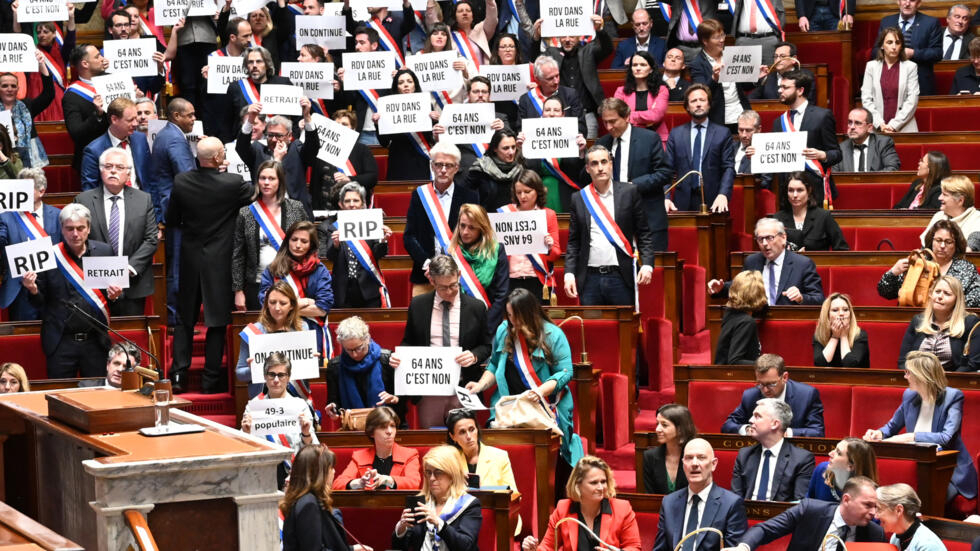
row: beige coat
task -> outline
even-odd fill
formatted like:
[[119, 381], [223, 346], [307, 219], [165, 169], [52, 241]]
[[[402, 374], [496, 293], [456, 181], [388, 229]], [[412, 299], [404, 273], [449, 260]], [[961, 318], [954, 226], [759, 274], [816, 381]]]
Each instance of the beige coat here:
[[883, 121], [883, 100], [880, 82], [882, 72], [883, 62], [878, 60], [872, 60], [866, 66], [865, 73], [861, 89], [861, 98], [863, 106], [871, 111], [875, 127], [880, 128], [885, 125], [890, 126], [899, 132], [905, 133], [918, 131], [914, 116], [919, 96], [919, 87], [916, 63], [908, 60], [900, 62], [898, 90], [898, 103], [895, 116], [889, 121]]

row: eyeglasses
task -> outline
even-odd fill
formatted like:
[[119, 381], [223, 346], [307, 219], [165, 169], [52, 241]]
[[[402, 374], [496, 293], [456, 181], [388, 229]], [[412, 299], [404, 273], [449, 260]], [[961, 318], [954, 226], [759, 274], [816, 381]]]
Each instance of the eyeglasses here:
[[946, 246], [951, 246], [955, 245], [955, 241], [951, 239], [948, 239], [934, 238], [933, 241], [934, 244], [940, 244]]
[[367, 349], [368, 345], [369, 346], [367, 342], [365, 342], [360, 345], [352, 349], [344, 348], [344, 352], [349, 356], [355, 355]]
[[433, 168], [438, 171], [445, 170], [447, 171], [457, 167], [458, 165], [455, 163], [445, 163], [433, 162], [432, 165]]
[[430, 478], [434, 477], [439, 478], [447, 475], [444, 471], [437, 469], [425, 469], [423, 472], [425, 478]]
[[774, 234], [772, 235], [768, 235], [756, 236], [756, 241], [761, 244], [771, 242], [775, 240], [778, 236], [778, 234]]
[[265, 374], [265, 378], [271, 381], [277, 379], [284, 380], [288, 379], [289, 375], [285, 372], [275, 373], [270, 373]]
[[125, 171], [129, 171], [128, 165], [120, 164], [105, 163], [101, 165], [101, 168], [108, 171], [113, 171], [113, 170], [121, 172]]
[[460, 285], [457, 281], [457, 283], [453, 283], [448, 285], [434, 285], [435, 290], [440, 291], [451, 291], [460, 289]]
[[282, 139], [284, 138], [288, 135], [284, 133], [274, 133], [268, 132], [270, 133], [266, 133], [267, 138], [278, 139]]
[[773, 390], [779, 385], [779, 380], [774, 382], [770, 382], [766, 383], [758, 382], [755, 384], [756, 388]]

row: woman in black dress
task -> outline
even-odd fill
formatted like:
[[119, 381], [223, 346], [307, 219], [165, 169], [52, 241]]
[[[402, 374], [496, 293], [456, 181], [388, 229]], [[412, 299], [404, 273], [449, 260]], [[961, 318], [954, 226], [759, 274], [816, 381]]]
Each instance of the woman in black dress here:
[[716, 347], [714, 363], [720, 365], [752, 365], [762, 352], [756, 324], [753, 314], [765, 308], [768, 303], [761, 273], [757, 271], [743, 271], [733, 279], [729, 292], [729, 299], [723, 314], [721, 330]]
[[813, 339], [814, 365], [820, 367], [870, 367], [868, 339], [867, 333], [858, 326], [850, 297], [845, 294], [833, 293], [824, 301], [815, 333]]
[[795, 172], [789, 175], [782, 200], [783, 208], [772, 216], [782, 222], [786, 229], [787, 242], [791, 249], [797, 251], [828, 250], [850, 250], [839, 226], [829, 211], [819, 207], [814, 198], [810, 176], [804, 172]]
[[682, 463], [683, 451], [686, 443], [698, 435], [690, 411], [686, 406], [675, 404], [665, 404], [657, 410], [657, 417], [656, 435], [659, 446], [645, 450], [643, 457], [643, 480], [646, 493], [667, 494], [688, 486]]

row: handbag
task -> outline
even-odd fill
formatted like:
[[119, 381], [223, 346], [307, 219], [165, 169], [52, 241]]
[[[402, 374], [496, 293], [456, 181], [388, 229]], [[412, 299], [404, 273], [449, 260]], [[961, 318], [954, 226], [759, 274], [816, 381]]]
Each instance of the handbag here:
[[541, 400], [540, 396], [534, 400], [521, 399], [521, 395], [509, 395], [500, 398], [494, 407], [495, 419], [491, 424], [491, 428], [544, 428], [549, 429], [558, 436], [564, 436], [563, 432], [559, 427], [554, 412]]
[[345, 431], [365, 431], [366, 418], [373, 408], [355, 408], [353, 409], [341, 409], [339, 412], [341, 419], [341, 425], [340, 430]]
[[909, 265], [902, 285], [899, 291], [899, 306], [923, 307], [928, 299], [928, 293], [934, 282], [940, 275], [939, 266], [934, 260], [934, 256], [931, 250], [924, 248], [912, 251], [908, 257]]

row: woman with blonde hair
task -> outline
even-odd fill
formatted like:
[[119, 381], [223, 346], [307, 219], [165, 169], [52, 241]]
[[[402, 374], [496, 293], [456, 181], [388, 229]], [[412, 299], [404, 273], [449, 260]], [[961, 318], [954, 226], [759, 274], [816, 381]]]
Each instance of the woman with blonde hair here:
[[814, 470], [806, 497], [834, 502], [840, 502], [845, 483], [851, 478], [857, 476], [866, 477], [876, 482], [878, 481], [878, 471], [876, 461], [876, 455], [871, 445], [859, 438], [849, 437], [840, 441], [829, 454], [829, 460], [818, 464]]
[[468, 551], [477, 547], [482, 518], [479, 500], [467, 493], [466, 476], [467, 469], [463, 457], [454, 446], [440, 445], [430, 449], [423, 459], [423, 485], [419, 495], [423, 500], [413, 509], [405, 508], [392, 536], [392, 547], [399, 550], [412, 551], [432, 550], [447, 551]]
[[940, 210], [934, 214], [926, 228], [920, 236], [923, 246], [928, 247], [932, 245], [926, 242], [927, 233], [937, 221], [945, 219], [956, 222], [967, 241], [968, 250], [974, 250], [970, 243], [976, 244], [980, 243], [977, 238], [971, 239], [974, 233], [980, 231], [980, 212], [975, 207], [975, 191], [973, 182], [965, 175], [952, 175], [942, 180], [940, 184], [940, 194], [939, 198]]
[[285, 281], [281, 280], [275, 282], [265, 295], [260, 315], [256, 323], [251, 323], [242, 330], [239, 335], [242, 341], [240, 345], [238, 361], [236, 365], [236, 378], [241, 381], [250, 381], [249, 394], [250, 398], [257, 395], [262, 391], [263, 383], [252, 383], [251, 358], [249, 343], [251, 337], [255, 335], [304, 330], [305, 326], [299, 314], [298, 299], [293, 288]]
[[509, 285], [509, 262], [503, 245], [496, 241], [495, 234], [486, 211], [481, 205], [466, 203], [460, 206], [457, 224], [450, 241], [448, 254], [455, 259], [460, 268], [462, 289], [468, 294], [484, 301], [488, 309], [487, 317], [489, 330], [492, 334], [501, 322]]
[[904, 551], [946, 551], [946, 547], [940, 538], [920, 521], [918, 514], [921, 509], [921, 500], [912, 487], [904, 482], [880, 487], [876, 491], [878, 500], [876, 516], [885, 532], [892, 533], [889, 543]]
[[930, 297], [923, 312], [912, 318], [902, 341], [898, 363], [900, 368], [905, 368], [906, 356], [915, 350], [930, 352], [937, 356], [943, 368], [948, 371], [980, 371], [980, 338], [970, 339], [975, 327], [980, 322], [980, 318], [967, 312], [962, 285], [958, 279], [950, 275], [944, 275], [935, 281], [930, 291]]
[[27, 375], [23, 367], [19, 364], [11, 362], [7, 362], [0, 365], [0, 393], [9, 393], [26, 392], [30, 391], [30, 387]]
[[864, 440], [903, 443], [918, 442], [936, 444], [943, 450], [957, 450], [957, 465], [947, 490], [946, 517], [961, 519], [976, 511], [976, 505], [978, 478], [972, 455], [961, 438], [964, 396], [961, 390], [948, 386], [945, 373], [936, 355], [930, 352], [911, 351], [905, 361], [905, 377], [909, 386], [903, 394], [901, 403], [888, 423], [878, 429], [867, 429]]
[[824, 300], [813, 339], [814, 365], [820, 367], [870, 367], [868, 337], [866, 332], [858, 326], [850, 297], [841, 293], [833, 293]]
[[758, 329], [753, 315], [765, 308], [768, 303], [761, 273], [757, 271], [742, 271], [733, 279], [729, 292], [729, 298], [724, 311], [720, 333], [716, 347], [714, 363], [720, 365], [752, 365], [761, 353], [761, 344], [758, 337]]

